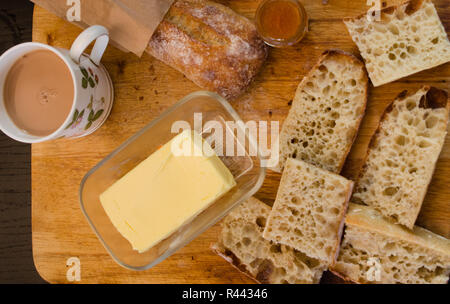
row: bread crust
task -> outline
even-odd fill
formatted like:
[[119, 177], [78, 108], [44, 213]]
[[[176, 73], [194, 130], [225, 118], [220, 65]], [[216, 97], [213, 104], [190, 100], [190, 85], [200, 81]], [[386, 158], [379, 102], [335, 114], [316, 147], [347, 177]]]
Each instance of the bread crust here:
[[395, 239], [405, 241], [425, 248], [432, 249], [437, 254], [446, 256], [450, 261], [450, 241], [444, 237], [433, 233], [423, 228], [416, 226], [415, 225], [413, 230], [407, 229], [388, 220], [375, 210], [368, 206], [363, 206], [351, 203], [349, 209], [345, 222], [346, 224], [376, 233], [380, 233]]
[[359, 282], [354, 280], [339, 272], [332, 268], [335, 266], [333, 264], [329, 269], [330, 273], [331, 272], [338, 277], [347, 282], [350, 282], [356, 284], [362, 284]]
[[352, 195], [354, 184], [352, 181], [349, 185], [349, 186], [347, 191], [348, 195], [341, 212], [339, 215], [340, 226], [337, 228], [337, 232], [338, 238], [336, 239], [336, 243], [334, 249], [334, 258], [331, 262], [330, 265], [334, 265], [337, 260], [339, 254], [340, 246], [341, 243], [344, 230], [345, 220], [349, 204], [349, 201]]
[[205, 89], [217, 92], [225, 98], [232, 99], [243, 93], [260, 70], [268, 54], [268, 48], [258, 34], [255, 27], [248, 19], [239, 15], [229, 8], [218, 3], [205, 0], [176, 0], [152, 36], [148, 46], [147, 52], [184, 74], [188, 78], [201, 87]]
[[[445, 264], [450, 265], [450, 241], [442, 236], [433, 233], [416, 225], [412, 231], [402, 226], [395, 224], [371, 207], [350, 203], [345, 223], [347, 227], [354, 227], [372, 233], [386, 237], [395, 242], [404, 242], [429, 250], [432, 254], [440, 257]], [[336, 263], [331, 266], [329, 270], [336, 275], [344, 280], [358, 284], [362, 283], [338, 271], [335, 267]]]
[[[220, 244], [215, 243], [210, 246], [211, 250], [215, 253], [220, 256], [229, 263], [236, 269], [251, 279], [255, 282], [259, 284], [263, 284], [265, 283], [259, 281], [248, 272], [245, 265], [241, 263], [239, 258], [230, 251], [225, 249], [224, 247], [219, 245]], [[270, 282], [265, 282], [268, 283]]]

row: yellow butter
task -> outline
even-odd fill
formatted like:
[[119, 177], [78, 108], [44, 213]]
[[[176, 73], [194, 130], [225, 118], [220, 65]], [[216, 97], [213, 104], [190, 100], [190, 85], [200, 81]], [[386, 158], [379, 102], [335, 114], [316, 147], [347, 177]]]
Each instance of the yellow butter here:
[[210, 147], [197, 132], [186, 130], [175, 137], [129, 172], [100, 195], [101, 204], [115, 227], [131, 244], [134, 249], [140, 252], [144, 252], [160, 241], [167, 237], [185, 223], [197, 215], [236, 185], [235, 181], [231, 173]]

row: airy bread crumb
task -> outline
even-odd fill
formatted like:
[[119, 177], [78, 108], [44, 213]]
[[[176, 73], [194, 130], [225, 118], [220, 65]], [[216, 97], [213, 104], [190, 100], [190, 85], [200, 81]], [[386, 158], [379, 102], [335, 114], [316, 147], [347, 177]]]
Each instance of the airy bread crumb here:
[[380, 20], [370, 19], [364, 14], [357, 18], [345, 18], [344, 22], [353, 40], [357, 45], [365, 62], [370, 78], [374, 86], [379, 86], [409, 75], [443, 64], [450, 61], [450, 42], [433, 4], [430, 0], [412, 0], [397, 6], [391, 6], [375, 13], [380, 15]]
[[280, 133], [279, 164], [273, 170], [281, 172], [287, 159], [292, 158], [299, 159], [338, 174], [342, 168], [355, 138], [366, 107], [368, 79], [363, 63], [351, 54], [334, 50], [325, 52], [317, 64], [303, 79], [298, 87], [288, 116], [284, 122]]
[[281, 180], [275, 202], [263, 234], [264, 238], [290, 246], [304, 253], [309, 256], [320, 260], [329, 265], [335, 261], [339, 246], [347, 204], [352, 192], [353, 182], [348, 180], [343, 177], [295, 159], [288, 159]]
[[308, 257], [295, 249], [266, 240], [261, 236], [271, 208], [267, 205], [253, 197], [235, 209], [225, 218], [221, 224], [222, 229], [217, 244], [213, 245], [213, 250], [224, 258], [234, 266], [255, 280], [260, 283], [278, 284], [285, 283], [295, 284], [304, 283], [318, 283], [326, 266], [319, 261]]
[[424, 87], [409, 97], [405, 91], [389, 106], [381, 119], [380, 124], [370, 143], [366, 160], [358, 179], [353, 196], [353, 201], [372, 206], [384, 215], [412, 229], [418, 215], [446, 136], [449, 111], [447, 92], [431, 87]]

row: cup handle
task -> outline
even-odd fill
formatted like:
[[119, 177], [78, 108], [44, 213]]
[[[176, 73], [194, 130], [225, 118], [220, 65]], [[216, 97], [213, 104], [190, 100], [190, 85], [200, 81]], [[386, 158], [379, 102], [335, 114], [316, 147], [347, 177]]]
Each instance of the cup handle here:
[[70, 56], [75, 63], [80, 64], [80, 58], [88, 46], [95, 40], [94, 46], [90, 55], [90, 59], [94, 64], [99, 65], [102, 57], [106, 49], [109, 42], [109, 34], [108, 30], [104, 27], [99, 25], [93, 25], [84, 30], [76, 39], [73, 43], [70, 52]]

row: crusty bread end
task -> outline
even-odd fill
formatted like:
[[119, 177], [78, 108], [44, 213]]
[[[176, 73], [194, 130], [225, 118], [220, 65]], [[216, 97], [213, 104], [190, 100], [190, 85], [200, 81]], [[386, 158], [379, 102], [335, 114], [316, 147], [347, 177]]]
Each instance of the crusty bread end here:
[[415, 226], [412, 231], [394, 223], [369, 206], [358, 205], [350, 203], [348, 213], [345, 220], [346, 226], [345, 234], [337, 262], [331, 268], [332, 272], [345, 279], [360, 283], [436, 283], [445, 284], [448, 280], [448, 276], [450, 272], [450, 240], [422, 228]]

